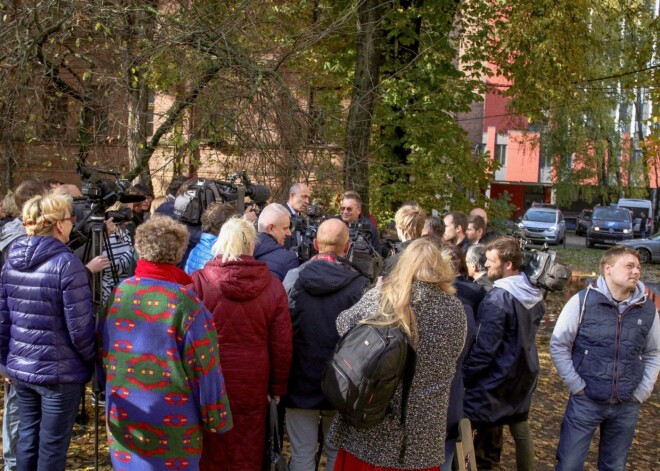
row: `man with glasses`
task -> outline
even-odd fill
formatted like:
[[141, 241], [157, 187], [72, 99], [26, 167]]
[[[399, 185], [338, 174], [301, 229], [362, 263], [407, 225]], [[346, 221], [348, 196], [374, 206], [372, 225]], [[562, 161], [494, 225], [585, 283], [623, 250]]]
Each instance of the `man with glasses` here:
[[379, 239], [377, 228], [370, 218], [361, 214], [362, 201], [360, 195], [354, 191], [348, 191], [343, 194], [343, 198], [339, 216], [348, 227], [352, 237], [359, 224], [370, 229], [370, 236], [369, 241], [373, 248], [380, 254], [381, 249]]

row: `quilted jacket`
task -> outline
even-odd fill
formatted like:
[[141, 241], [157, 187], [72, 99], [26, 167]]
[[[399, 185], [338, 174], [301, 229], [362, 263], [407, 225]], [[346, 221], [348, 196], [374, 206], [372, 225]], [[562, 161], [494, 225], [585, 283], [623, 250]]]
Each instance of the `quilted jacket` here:
[[214, 234], [202, 232], [199, 242], [191, 251], [186, 261], [184, 270], [187, 274], [191, 274], [194, 271], [203, 268], [208, 261], [214, 258], [212, 252], [212, 248], [218, 237]]
[[193, 289], [212, 314], [218, 334], [219, 350], [228, 395], [234, 421], [234, 430], [222, 435], [205, 434], [200, 470], [211, 470], [260, 471], [266, 430], [267, 395], [280, 396], [286, 394], [292, 351], [292, 330], [286, 294], [281, 282], [270, 273], [266, 264], [244, 255], [240, 261], [223, 262], [218, 257], [210, 261], [203, 268], [192, 273]]
[[9, 256], [2, 273], [2, 289], [0, 295], [0, 364], [5, 366], [10, 377], [36, 384], [54, 384], [85, 383], [91, 378], [92, 364], [95, 354], [94, 322], [91, 291], [84, 266], [68, 247], [53, 237], [32, 236], [18, 239], [10, 248]]

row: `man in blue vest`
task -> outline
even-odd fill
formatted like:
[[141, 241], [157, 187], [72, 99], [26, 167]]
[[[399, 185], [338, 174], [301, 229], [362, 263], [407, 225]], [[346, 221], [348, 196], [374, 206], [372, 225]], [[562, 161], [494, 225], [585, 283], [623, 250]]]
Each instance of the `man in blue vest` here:
[[551, 355], [556, 368], [571, 394], [562, 424], [557, 454], [556, 470], [582, 470], [596, 429], [600, 427], [600, 438], [598, 464], [599, 470], [625, 470], [629, 449], [632, 442], [641, 403], [650, 397], [660, 369], [660, 323], [655, 305], [645, 294], [645, 288], [640, 279], [641, 267], [638, 252], [631, 247], [615, 246], [606, 251], [601, 260], [600, 267], [601, 275], [594, 284], [572, 297], [564, 307], [555, 327], [550, 343]]

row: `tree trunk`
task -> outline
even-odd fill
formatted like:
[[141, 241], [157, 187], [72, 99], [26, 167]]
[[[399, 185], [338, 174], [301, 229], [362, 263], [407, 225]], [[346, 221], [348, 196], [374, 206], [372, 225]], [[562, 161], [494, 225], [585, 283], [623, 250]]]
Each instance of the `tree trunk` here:
[[[141, 159], [142, 151], [146, 146], [146, 135], [148, 104], [148, 96], [149, 90], [143, 80], [138, 79], [138, 86], [129, 88], [127, 99], [128, 121], [127, 138], [129, 165], [132, 168], [138, 165]], [[151, 188], [151, 177], [148, 165], [137, 177], [138, 182]]]
[[363, 214], [369, 214], [369, 164], [368, 160], [374, 109], [378, 94], [382, 33], [380, 25], [389, 2], [382, 0], [362, 0], [358, 5], [358, 32], [355, 74], [347, 124], [343, 168], [345, 189], [357, 191], [361, 196], [363, 203]]

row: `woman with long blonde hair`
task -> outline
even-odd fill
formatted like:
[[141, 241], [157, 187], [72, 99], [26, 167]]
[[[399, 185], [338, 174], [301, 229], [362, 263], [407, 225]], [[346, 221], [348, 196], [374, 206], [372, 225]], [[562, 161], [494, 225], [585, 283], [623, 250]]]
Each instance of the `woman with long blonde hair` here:
[[[416, 351], [416, 367], [411, 386], [405, 427], [400, 424], [402, 393], [401, 383], [391, 403], [391, 411], [381, 423], [369, 429], [357, 429], [351, 426], [338, 413], [330, 432], [330, 440], [340, 448], [334, 471], [367, 471], [377, 469], [437, 470], [444, 459], [442, 444], [445, 440], [448, 402], [451, 383], [456, 369], [456, 361], [463, 347], [466, 333], [466, 322], [461, 302], [454, 295], [454, 274], [435, 243], [427, 238], [421, 238], [412, 242], [406, 249], [381, 287], [377, 287], [368, 292], [356, 305], [340, 314], [337, 320], [337, 330], [341, 336], [360, 322], [400, 327], [409, 336]], [[405, 453], [401, 452], [405, 434], [407, 442]]]

